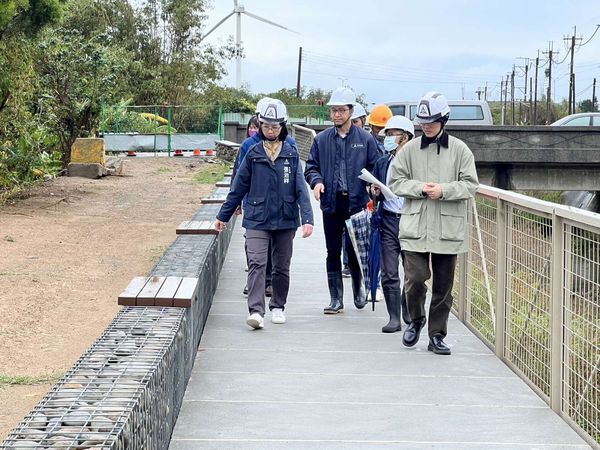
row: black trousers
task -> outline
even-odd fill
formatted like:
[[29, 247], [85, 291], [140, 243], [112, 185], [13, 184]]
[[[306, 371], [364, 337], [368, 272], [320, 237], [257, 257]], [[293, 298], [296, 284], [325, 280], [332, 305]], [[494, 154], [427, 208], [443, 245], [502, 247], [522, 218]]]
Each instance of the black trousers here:
[[342, 235], [344, 235], [345, 243], [348, 254], [348, 266], [352, 272], [360, 272], [360, 267], [347, 231], [343, 233], [346, 228], [345, 221], [353, 214], [361, 210], [349, 211], [349, 201], [348, 196], [338, 193], [336, 197], [336, 213], [327, 213], [323, 212], [323, 225], [325, 237], [327, 253], [326, 262], [327, 272], [342, 272], [341, 258], [342, 246]]
[[431, 277], [430, 260], [433, 273], [432, 296], [429, 310], [428, 325], [429, 338], [438, 335], [443, 337], [447, 336], [447, 323], [453, 300], [452, 291], [457, 255], [413, 252], [404, 250], [405, 292], [408, 309], [412, 320], [419, 320], [425, 318], [425, 304], [427, 289], [425, 282]]
[[398, 236], [399, 228], [400, 215], [382, 210], [381, 215], [380, 229], [381, 243], [381, 285], [384, 290], [400, 290], [401, 286], [399, 275], [399, 267], [401, 251], [400, 241]]

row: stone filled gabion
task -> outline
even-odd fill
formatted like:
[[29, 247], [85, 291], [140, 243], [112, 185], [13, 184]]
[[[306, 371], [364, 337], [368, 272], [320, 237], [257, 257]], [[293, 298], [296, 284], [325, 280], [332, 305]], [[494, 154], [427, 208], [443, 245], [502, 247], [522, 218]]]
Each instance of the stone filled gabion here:
[[[198, 290], [191, 308], [136, 307], [124, 307], [97, 340], [0, 445], [0, 449], [76, 449], [147, 450], [167, 448], [183, 398], [196, 352], [216, 287], [219, 275], [233, 227], [218, 235], [179, 236], [151, 271], [150, 276], [194, 276], [199, 278]], [[195, 216], [206, 220], [215, 216], [219, 205], [205, 205]]]

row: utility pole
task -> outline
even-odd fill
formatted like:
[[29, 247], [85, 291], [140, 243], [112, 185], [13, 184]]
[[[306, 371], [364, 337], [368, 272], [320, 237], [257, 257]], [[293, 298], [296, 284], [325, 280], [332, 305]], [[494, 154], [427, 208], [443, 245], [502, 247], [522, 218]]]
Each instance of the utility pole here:
[[[533, 78], [529, 76], [529, 112], [528, 117], [531, 117], [533, 109]], [[532, 125], [531, 120], [530, 120], [528, 124]]]
[[504, 93], [504, 81], [505, 80], [501, 79], [500, 99], [501, 107], [501, 125], [505, 125], [505, 110], [504, 97], [503, 99]]
[[299, 100], [300, 96], [301, 76], [302, 55], [302, 47], [299, 47], [299, 53], [298, 66], [297, 79], [296, 96]]
[[481, 100], [481, 95], [483, 92], [482, 88], [480, 87], [478, 87], [476, 91], [475, 91], [478, 96], [478, 100]]
[[596, 78], [593, 79], [592, 96], [592, 112], [595, 112], [596, 110]]
[[515, 98], [514, 91], [515, 83], [514, 85], [515, 71], [515, 67], [513, 64], [513, 69], [511, 75], [511, 125], [515, 125]]
[[575, 95], [575, 83], [574, 64], [575, 40], [581, 40], [581, 38], [576, 38], [576, 27], [574, 27], [574, 32], [571, 38], [565, 37], [564, 40], [570, 40], [570, 72], [569, 95], [569, 114], [575, 113], [575, 102], [576, 104]]
[[547, 98], [547, 107], [546, 122], [547, 124], [552, 122], [551, 113], [551, 97], [552, 89], [551, 91], [552, 79], [552, 65], [553, 57], [552, 42], [549, 42], [548, 58], [549, 66], [546, 72], [548, 77]]
[[487, 101], [487, 81], [486, 84], [484, 88], [484, 101]]
[[527, 97], [528, 71], [528, 69], [530, 62], [529, 58], [525, 57], [519, 57], [516, 59], [524, 60], [524, 66], [519, 66], [516, 68], [524, 70], [524, 91], [523, 89], [524, 95], [523, 100], [519, 106], [519, 115], [521, 123], [524, 123], [528, 120], [526, 119], [527, 115], [522, 109], [526, 107]]
[[538, 79], [539, 57], [539, 49], [538, 51], [538, 55], [536, 58], [535, 79], [534, 97], [533, 114], [533, 125], [537, 124], [537, 99], [538, 83]]

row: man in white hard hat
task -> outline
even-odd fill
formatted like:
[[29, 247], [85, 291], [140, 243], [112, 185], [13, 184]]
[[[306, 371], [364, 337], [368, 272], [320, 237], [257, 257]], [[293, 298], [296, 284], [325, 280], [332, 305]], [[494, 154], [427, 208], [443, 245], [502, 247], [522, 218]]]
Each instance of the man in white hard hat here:
[[[376, 212], [380, 216], [381, 272], [381, 283], [385, 301], [389, 316], [389, 321], [382, 329], [382, 333], [393, 333], [402, 330], [401, 318], [409, 325], [410, 319], [406, 305], [406, 300], [402, 290], [402, 283], [400, 279], [399, 266], [401, 259], [401, 246], [398, 235], [401, 216], [401, 210], [405, 200], [401, 197], [386, 199], [381, 192], [379, 186], [373, 184], [370, 189], [375, 193], [378, 204]], [[390, 182], [391, 164], [404, 145], [413, 139], [415, 133], [413, 123], [406, 116], [398, 115], [390, 118], [380, 132], [384, 139], [383, 143], [386, 154], [378, 159], [372, 174], [379, 180], [387, 186]]]
[[[305, 168], [304, 174], [322, 211], [327, 254], [326, 262], [330, 302], [324, 309], [324, 314], [335, 314], [343, 312], [343, 289], [341, 260], [342, 240], [346, 219], [365, 208], [369, 198], [366, 188], [366, 183], [358, 178], [363, 168], [372, 169], [378, 157], [377, 145], [373, 137], [367, 132], [353, 125], [351, 119], [356, 101], [355, 93], [349, 88], [343, 87], [335, 90], [327, 104], [330, 108], [330, 116], [334, 126], [319, 133], [314, 140]], [[359, 264], [346, 229], [345, 239], [348, 252], [348, 261], [351, 274], [354, 304], [359, 310], [366, 305], [366, 296]]]
[[353, 113], [351, 117], [352, 123], [356, 126], [360, 128], [364, 128], [367, 122], [367, 114], [365, 109], [359, 102], [354, 105]]
[[423, 135], [407, 144], [397, 156], [391, 167], [391, 188], [393, 192], [405, 198], [399, 232], [400, 241], [404, 253], [405, 291], [409, 311], [412, 321], [403, 335], [403, 344], [410, 348], [418, 342], [421, 330], [426, 323], [425, 300], [427, 289], [425, 282], [433, 275], [432, 294], [428, 318], [429, 351], [442, 355], [448, 355], [452, 352], [443, 340], [447, 335], [447, 323], [453, 300], [452, 291], [457, 254], [468, 251], [467, 230], [468, 205], [478, 187], [478, 180], [473, 154], [465, 143], [447, 133], [444, 128], [451, 112], [446, 97], [436, 92], [428, 92], [422, 98], [417, 107], [415, 122], [421, 126]]

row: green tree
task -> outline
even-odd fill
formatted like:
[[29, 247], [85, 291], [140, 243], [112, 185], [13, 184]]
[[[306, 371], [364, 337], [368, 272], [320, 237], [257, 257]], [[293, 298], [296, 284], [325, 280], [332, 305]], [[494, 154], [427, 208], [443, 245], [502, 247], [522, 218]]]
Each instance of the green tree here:
[[594, 98], [594, 102], [593, 104], [591, 99], [587, 99], [582, 101], [578, 103], [577, 108], [578, 112], [595, 112], [594, 104], [597, 104], [597, 98]]
[[86, 38], [76, 30], [59, 27], [43, 39], [40, 44], [36, 62], [40, 72], [40, 111], [52, 130], [59, 139], [63, 162], [68, 163], [70, 159], [70, 148], [76, 138], [93, 135], [98, 125], [101, 104], [113, 102], [123, 94], [120, 83], [122, 72], [121, 60], [123, 56], [120, 51], [107, 45], [106, 35], [99, 35], [93, 38]]

